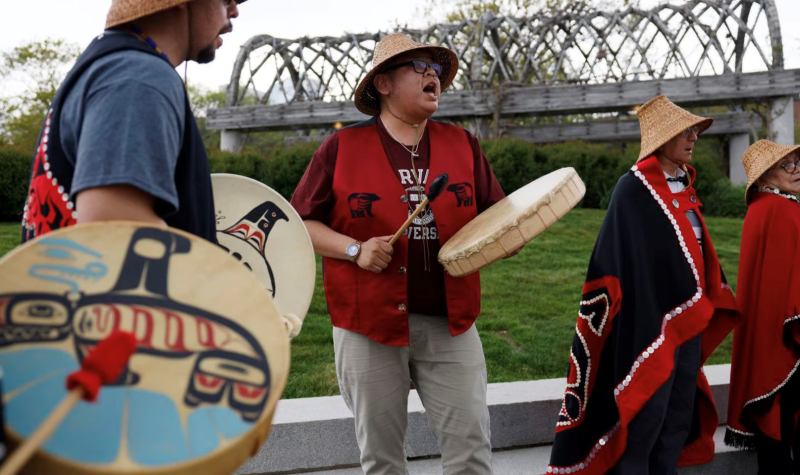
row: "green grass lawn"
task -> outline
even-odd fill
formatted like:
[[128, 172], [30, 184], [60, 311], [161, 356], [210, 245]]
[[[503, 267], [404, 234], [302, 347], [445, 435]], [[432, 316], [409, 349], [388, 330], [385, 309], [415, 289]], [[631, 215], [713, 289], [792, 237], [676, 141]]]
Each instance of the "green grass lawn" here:
[[[482, 314], [477, 323], [485, 351], [490, 382], [503, 382], [549, 378], [566, 376], [569, 349], [571, 344], [587, 264], [604, 215], [602, 210], [575, 209], [531, 243], [515, 258], [498, 262], [482, 272], [483, 295]], [[334, 365], [331, 323], [325, 311], [325, 302], [319, 270], [314, 298], [302, 332], [292, 343], [292, 369], [284, 398], [296, 398], [339, 394]], [[729, 282], [735, 289], [742, 219], [708, 218], [707, 224]], [[19, 224], [0, 224], [0, 256], [13, 248], [19, 241]], [[730, 362], [730, 336], [711, 358], [713, 364]]]
[[3, 256], [19, 244], [21, 236], [21, 226], [17, 223], [0, 223], [0, 256]]

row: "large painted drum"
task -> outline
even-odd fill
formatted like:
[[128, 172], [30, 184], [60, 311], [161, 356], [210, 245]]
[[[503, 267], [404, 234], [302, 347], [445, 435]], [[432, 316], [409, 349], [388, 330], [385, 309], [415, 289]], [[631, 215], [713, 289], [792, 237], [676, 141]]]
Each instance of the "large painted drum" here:
[[573, 168], [567, 167], [553, 172], [541, 177], [516, 191], [483, 212], [452, 236], [441, 248], [438, 257], [448, 273], [454, 276], [464, 276], [477, 271], [509, 255], [522, 247], [561, 218], [579, 202], [585, 194], [585, 185]]
[[161, 474], [165, 475], [230, 474], [261, 447], [268, 435], [275, 406], [285, 386], [289, 365], [289, 342], [276, 307], [259, 281], [218, 246], [177, 230], [131, 223], [104, 223], [78, 226], [47, 234], [15, 250], [0, 261], [0, 365], [4, 371], [5, 431], [12, 443], [28, 437], [66, 394], [65, 381], [97, 343], [117, 329], [134, 333], [138, 347], [121, 377], [113, 385], [102, 388], [97, 403], [80, 402], [22, 472], [29, 474]]
[[303, 320], [311, 303], [315, 284], [316, 262], [313, 246], [303, 221], [288, 201], [271, 188], [253, 179], [231, 174], [212, 174], [212, 182], [216, 212], [217, 237], [220, 245], [256, 275], [273, 298], [281, 315], [293, 314]]

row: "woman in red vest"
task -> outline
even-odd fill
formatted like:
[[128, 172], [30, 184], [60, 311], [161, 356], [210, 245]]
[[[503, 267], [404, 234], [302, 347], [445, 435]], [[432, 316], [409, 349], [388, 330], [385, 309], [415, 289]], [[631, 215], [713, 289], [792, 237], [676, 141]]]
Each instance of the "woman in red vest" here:
[[742, 234], [737, 299], [744, 322], [734, 330], [728, 424], [725, 442], [736, 447], [757, 448], [759, 473], [774, 475], [800, 473], [800, 442], [798, 438], [796, 421], [800, 410], [800, 381], [796, 372], [800, 361], [800, 290], [797, 284], [800, 273], [800, 207], [796, 195], [800, 194], [799, 146], [784, 146], [762, 139], [750, 147], [741, 158], [749, 180], [746, 195], [748, 207]]
[[[386, 36], [376, 47], [372, 69], [355, 90], [355, 107], [373, 118], [334, 133], [318, 148], [291, 201], [305, 221], [316, 251], [324, 257], [324, 282], [329, 311], [334, 328], [336, 367], [342, 396], [354, 415], [362, 465], [366, 474], [403, 473], [406, 465], [405, 438], [409, 381], [413, 381], [429, 417], [441, 449], [444, 474], [491, 474], [491, 452], [486, 389], [487, 379], [483, 350], [474, 322], [480, 312], [480, 282], [478, 273], [457, 279], [446, 274], [437, 260], [439, 248], [459, 229], [504, 196], [475, 137], [462, 128], [429, 120], [438, 108], [439, 95], [451, 84], [458, 70], [457, 56], [446, 48], [423, 45], [400, 33]], [[435, 176], [448, 173], [451, 186], [413, 221], [406, 234], [392, 247], [387, 242], [420, 203]]]

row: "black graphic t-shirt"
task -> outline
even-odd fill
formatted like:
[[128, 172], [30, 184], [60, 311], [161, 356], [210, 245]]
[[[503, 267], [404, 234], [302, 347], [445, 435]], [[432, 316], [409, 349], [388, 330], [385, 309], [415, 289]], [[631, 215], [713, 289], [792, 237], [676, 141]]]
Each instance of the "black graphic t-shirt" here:
[[[412, 223], [408, 230], [409, 254], [408, 277], [409, 312], [443, 317], [447, 312], [444, 283], [444, 270], [437, 258], [440, 248], [438, 231], [432, 210], [429, 205]], [[317, 220], [329, 224], [329, 215], [333, 205], [332, 184], [338, 149], [338, 137], [334, 133], [320, 146], [293, 195], [291, 203], [303, 219]], [[414, 210], [421, 200], [417, 191], [417, 179], [423, 188], [436, 177], [429, 176], [430, 142], [427, 130], [423, 135], [418, 150], [419, 157], [412, 162], [410, 152], [391, 137], [380, 119], [377, 119], [377, 127], [384, 150], [400, 182], [406, 191], [409, 214]], [[446, 190], [454, 193], [463, 206], [477, 205], [478, 214], [505, 197], [475, 136], [465, 130], [473, 152], [475, 190], [468, 183], [451, 183]]]

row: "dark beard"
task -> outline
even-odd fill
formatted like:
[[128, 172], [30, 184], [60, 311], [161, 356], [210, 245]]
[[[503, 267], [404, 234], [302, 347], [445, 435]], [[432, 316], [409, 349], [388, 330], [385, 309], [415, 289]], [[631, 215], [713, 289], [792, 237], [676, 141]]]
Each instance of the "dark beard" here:
[[216, 50], [213, 43], [208, 46], [200, 51], [197, 56], [196, 61], [199, 64], [207, 64], [211, 62], [215, 59]]

